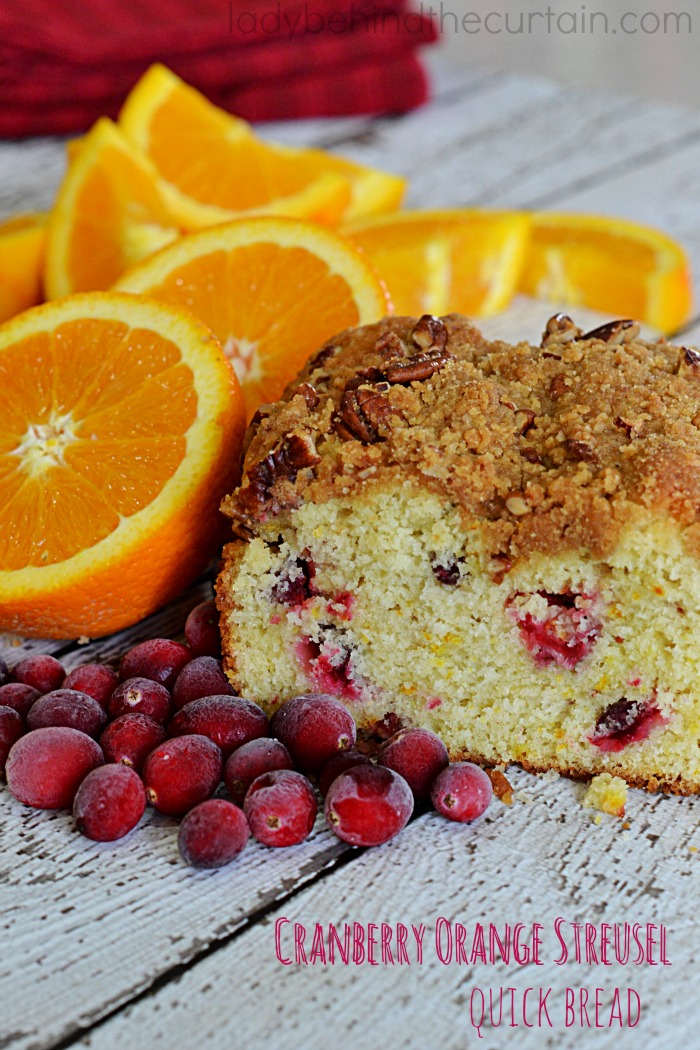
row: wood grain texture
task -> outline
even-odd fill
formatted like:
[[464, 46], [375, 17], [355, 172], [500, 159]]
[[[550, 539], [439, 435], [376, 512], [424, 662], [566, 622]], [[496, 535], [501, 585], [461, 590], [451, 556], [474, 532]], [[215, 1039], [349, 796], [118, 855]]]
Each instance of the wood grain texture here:
[[[692, 1048], [700, 1012], [677, 988], [696, 965], [698, 800], [629, 795], [630, 833], [611, 817], [596, 827], [580, 805], [581, 786], [515, 774], [518, 785], [528, 798], [508, 810], [496, 804], [476, 827], [454, 827], [434, 816], [422, 816], [386, 848], [364, 853], [344, 847], [319, 823], [312, 839], [294, 850], [277, 852], [252, 845], [232, 867], [212, 874], [188, 871], [176, 856], [175, 822], [151, 815], [127, 841], [104, 847], [78, 838], [67, 814], [41, 814], [17, 805], [3, 789], [0, 819], [0, 907], [3, 949], [0, 965], [0, 1050], [38, 1050], [76, 1045], [106, 1050], [127, 1045], [267, 1050], [325, 1047], [332, 1041], [370, 1048], [559, 1047], [563, 1049], [666, 1045], [670, 1036]], [[566, 89], [505, 74], [439, 76], [439, 94], [431, 107], [399, 119], [306, 122], [263, 129], [270, 138], [327, 145], [358, 160], [411, 175], [411, 203], [420, 207], [483, 203], [496, 207], [547, 206], [618, 213], [666, 227], [700, 256], [700, 211], [696, 203], [695, 174], [700, 158], [700, 116]], [[528, 969], [442, 966], [431, 953], [419, 967], [283, 967], [274, 959], [273, 922], [280, 914], [304, 923], [422, 921], [432, 930], [440, 914], [463, 922], [550, 921], [558, 913], [572, 920], [666, 922], [673, 968], [611, 970], [548, 966]], [[611, 986], [615, 983], [637, 987], [644, 1003], [643, 1023], [634, 1032], [499, 1029], [479, 1040], [468, 1022], [472, 987], [568, 985]], [[156, 635], [180, 636], [187, 611], [211, 592], [205, 579], [176, 603], [123, 634], [85, 644], [0, 638], [0, 647], [11, 665], [30, 652], [56, 652], [69, 668], [96, 658], [115, 661], [132, 643]], [[46, 141], [0, 145], [0, 212], [48, 206], [63, 169], [63, 143]], [[551, 307], [519, 298], [508, 315], [483, 323], [490, 335], [537, 339]], [[700, 325], [688, 331], [687, 340], [700, 339]], [[580, 311], [583, 322], [600, 316]]]

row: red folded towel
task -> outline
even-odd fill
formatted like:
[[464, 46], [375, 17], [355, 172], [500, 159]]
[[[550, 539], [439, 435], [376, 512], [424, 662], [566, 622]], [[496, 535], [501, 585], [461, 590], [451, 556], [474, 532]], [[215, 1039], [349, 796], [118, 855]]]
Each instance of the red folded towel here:
[[52, 0], [23, 0], [22, 6], [0, 7], [0, 135], [7, 137], [82, 131], [103, 113], [114, 116], [129, 89], [152, 61], [160, 60], [218, 104], [253, 121], [302, 117], [401, 111], [421, 104], [427, 97], [427, 81], [415, 49], [437, 38], [432, 22], [410, 10], [406, 0], [204, 0], [159, 0], [146, 6], [139, 0], [84, 0], [63, 0], [59, 9]]

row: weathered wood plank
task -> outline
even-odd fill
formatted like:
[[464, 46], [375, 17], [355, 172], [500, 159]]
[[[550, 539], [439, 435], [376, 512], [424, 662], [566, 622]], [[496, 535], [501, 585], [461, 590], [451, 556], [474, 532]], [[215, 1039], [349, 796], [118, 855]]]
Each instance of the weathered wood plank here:
[[[562, 781], [546, 783], [520, 774], [515, 777], [531, 798], [508, 809], [496, 803], [487, 818], [471, 826], [451, 825], [435, 815], [422, 816], [388, 846], [362, 854], [305, 891], [167, 985], [97, 1028], [75, 1046], [114, 1050], [134, 1040], [155, 1047], [207, 1045], [208, 1050], [226, 1050], [235, 1044], [259, 1050], [282, 1046], [323, 1050], [334, 1037], [362, 1050], [384, 1045], [409, 1050], [519, 1047], [568, 1049], [694, 1045], [697, 1011], [680, 992], [680, 983], [696, 970], [698, 953], [688, 901], [695, 898], [697, 859], [699, 800], [632, 797], [629, 808], [631, 829], [627, 833], [618, 819], [606, 818], [598, 828], [578, 803], [583, 787]], [[394, 965], [282, 965], [275, 957], [274, 922], [282, 916], [307, 928], [307, 959], [315, 923], [356, 923], [426, 925], [424, 965]], [[570, 922], [666, 923], [671, 967], [555, 965], [560, 950], [552, 928], [556, 915]], [[434, 948], [435, 926], [440, 916], [473, 929], [475, 922], [543, 924], [543, 966], [441, 964]], [[475, 988], [515, 987], [521, 995], [528, 986], [554, 989], [549, 1000], [552, 1026], [525, 1030], [520, 1012], [517, 1029], [494, 1030], [487, 1021], [481, 1043], [470, 1022], [470, 997]], [[633, 987], [642, 999], [642, 1020], [635, 1030], [564, 1028], [564, 988], [603, 988], [607, 1011], [615, 987]], [[293, 955], [292, 927], [284, 927], [284, 956]], [[573, 954], [573, 931], [567, 926], [563, 935]]]

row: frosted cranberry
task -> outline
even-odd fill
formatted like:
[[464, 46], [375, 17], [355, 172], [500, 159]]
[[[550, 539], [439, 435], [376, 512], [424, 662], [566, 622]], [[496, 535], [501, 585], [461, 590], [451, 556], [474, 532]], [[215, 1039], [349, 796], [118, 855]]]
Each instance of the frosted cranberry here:
[[0, 687], [9, 680], [9, 673], [7, 665], [4, 659], [0, 656]]
[[111, 696], [119, 683], [119, 677], [113, 669], [103, 664], [92, 663], [83, 665], [71, 671], [66, 678], [63, 684], [64, 688], [76, 689], [92, 697], [106, 710]]
[[590, 739], [601, 751], [608, 753], [618, 753], [631, 744], [646, 740], [654, 728], [665, 725], [667, 721], [653, 701], [637, 701], [622, 698], [606, 708], [599, 717]]
[[13, 745], [24, 733], [24, 721], [18, 712], [12, 708], [0, 706], [0, 775], [4, 772], [7, 757]]
[[28, 715], [30, 709], [36, 701], [42, 695], [36, 688], [20, 683], [8, 683], [0, 687], [0, 705], [9, 707], [18, 712], [23, 719]]
[[324, 810], [327, 822], [336, 835], [344, 841], [357, 846], [377, 846], [389, 841], [405, 827], [413, 811], [413, 797], [410, 787], [400, 775], [385, 767], [372, 765], [358, 765], [348, 770], [335, 779], [328, 790]]
[[193, 656], [209, 656], [221, 659], [221, 640], [219, 628], [219, 619], [215, 601], [211, 600], [197, 605], [188, 615], [185, 625], [185, 636]]
[[246, 818], [241, 809], [224, 799], [211, 799], [196, 806], [186, 815], [181, 824], [178, 835], [178, 846], [183, 859], [189, 864], [198, 868], [219, 868], [229, 863], [244, 849], [249, 837], [249, 830]]
[[171, 689], [180, 671], [192, 658], [192, 653], [185, 645], [169, 639], [154, 639], [137, 644], [122, 657], [118, 675], [122, 681], [131, 678], [147, 678]]
[[255, 779], [265, 773], [283, 769], [293, 770], [292, 758], [286, 748], [280, 741], [269, 738], [259, 738], [242, 745], [228, 758], [224, 770], [224, 781], [228, 792], [237, 804], [242, 805], [248, 789]]
[[27, 717], [28, 729], [33, 730], [56, 726], [73, 728], [93, 737], [97, 737], [107, 721], [107, 714], [98, 702], [88, 695], [75, 690], [62, 688], [45, 694], [38, 699], [31, 708]]
[[251, 832], [258, 841], [265, 845], [277, 847], [296, 845], [306, 839], [312, 830], [317, 812], [317, 800], [312, 785], [301, 773], [288, 770], [276, 770], [257, 777], [250, 786], [244, 801], [244, 810]]
[[174, 816], [182, 815], [213, 794], [222, 778], [222, 757], [220, 749], [208, 738], [200, 735], [189, 735], [167, 740], [151, 752], [145, 761], [142, 774], [148, 800], [160, 812]]
[[27, 657], [17, 664], [12, 673], [15, 681], [33, 687], [43, 694], [60, 688], [66, 676], [65, 670], [60, 662], [50, 655], [39, 654]]
[[449, 756], [445, 746], [438, 736], [428, 729], [420, 728], [408, 728], [400, 731], [388, 740], [383, 746], [379, 754], [378, 763], [399, 773], [408, 783], [417, 803], [425, 801], [430, 797], [430, 791], [435, 778], [449, 763]]
[[149, 678], [135, 677], [123, 681], [114, 692], [109, 702], [109, 711], [110, 717], [114, 718], [127, 713], [139, 713], [147, 716], [158, 722], [165, 723], [169, 716], [171, 709], [171, 698], [167, 688]]
[[339, 752], [353, 747], [356, 740], [356, 726], [352, 715], [340, 701], [326, 694], [309, 694], [294, 697], [277, 710], [272, 718], [270, 727], [272, 735], [282, 741], [289, 751], [296, 767], [304, 773], [319, 773], [330, 759]]
[[180, 709], [169, 724], [168, 731], [172, 737], [190, 734], [200, 734], [209, 738], [221, 748], [222, 753], [225, 759], [241, 745], [257, 738], [266, 736], [269, 728], [267, 716], [259, 706], [248, 700], [234, 696], [221, 695], [203, 697], [189, 703]]
[[521, 639], [538, 666], [557, 665], [573, 671], [583, 658], [591, 652], [602, 630], [602, 624], [595, 612], [596, 604], [593, 596], [571, 592], [553, 593], [538, 591], [539, 596], [547, 600], [547, 609], [541, 617], [535, 617], [529, 612], [521, 612], [513, 601], [523, 595], [516, 595], [506, 605], [518, 626]]
[[370, 757], [358, 751], [349, 750], [335, 754], [324, 767], [318, 781], [319, 790], [322, 796], [326, 796], [333, 781], [343, 772], [358, 765], [366, 765], [371, 763]]
[[129, 833], [138, 823], [145, 810], [146, 796], [143, 784], [139, 776], [126, 766], [110, 764], [102, 766], [89, 772], [78, 788], [73, 805], [73, 815], [78, 831], [92, 840], [106, 842], [117, 840]]
[[450, 765], [438, 775], [432, 788], [431, 797], [434, 808], [438, 812], [452, 821], [461, 822], [471, 822], [485, 812], [492, 798], [492, 785], [489, 777], [484, 770], [472, 763], [466, 762], [459, 762]]
[[202, 656], [194, 659], [187, 665], [179, 675], [173, 687], [173, 698], [174, 706], [178, 710], [192, 701], [206, 696], [235, 694], [223, 671], [221, 662], [210, 656]]
[[107, 762], [118, 763], [132, 767], [136, 772], [140, 772], [147, 757], [154, 749], [166, 739], [166, 733], [164, 727], [148, 716], [138, 713], [129, 713], [117, 717], [107, 726], [99, 740]]
[[64, 727], [49, 727], [35, 730], [21, 737], [11, 748], [6, 765], [6, 778], [9, 789], [19, 801], [36, 808], [55, 809], [70, 806], [81, 782], [90, 771], [103, 764], [103, 753], [96, 741], [76, 729]]

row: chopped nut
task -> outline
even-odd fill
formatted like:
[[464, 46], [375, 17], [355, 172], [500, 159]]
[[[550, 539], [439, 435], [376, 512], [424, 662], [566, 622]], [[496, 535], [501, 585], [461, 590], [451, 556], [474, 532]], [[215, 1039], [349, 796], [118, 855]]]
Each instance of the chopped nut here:
[[385, 377], [388, 382], [399, 384], [426, 380], [444, 367], [449, 361], [454, 359], [452, 354], [443, 349], [434, 349], [416, 353], [402, 361], [390, 362], [385, 369]]
[[307, 382], [303, 383], [294, 390], [292, 396], [297, 396], [299, 395], [303, 397], [309, 410], [313, 410], [319, 403], [319, 396], [316, 390], [312, 384]]
[[383, 373], [377, 368], [371, 366], [359, 370], [354, 377], [350, 379], [345, 383], [344, 390], [348, 391], [357, 389], [361, 386], [380, 381], [384, 379]]
[[527, 461], [532, 464], [541, 464], [541, 459], [539, 454], [535, 448], [531, 447], [525, 447], [520, 449], [520, 455]]
[[260, 510], [269, 499], [274, 483], [283, 478], [295, 480], [299, 470], [315, 466], [320, 460], [313, 438], [308, 432], [296, 431], [285, 436], [271, 452], [248, 470], [248, 485], [243, 485], [238, 494], [239, 502], [244, 508], [253, 513]]
[[486, 771], [491, 781], [493, 791], [497, 798], [503, 803], [508, 806], [512, 805], [513, 799], [513, 788], [509, 781], [502, 771], [498, 769], [490, 769]]
[[564, 441], [564, 445], [571, 458], [580, 461], [593, 463], [598, 461], [597, 455], [590, 445], [582, 441], [574, 439], [568, 439]]
[[341, 347], [334, 344], [327, 344], [313, 356], [309, 360], [307, 366], [311, 371], [319, 367], [340, 351]]
[[633, 424], [630, 423], [624, 420], [621, 416], [617, 416], [613, 421], [615, 426], [626, 431], [628, 437], [631, 437], [634, 429]]
[[494, 583], [498, 585], [502, 583], [505, 577], [513, 569], [513, 561], [504, 554], [494, 554], [491, 559], [496, 563], [496, 569], [493, 574], [492, 578]]
[[530, 507], [522, 495], [515, 494], [506, 498], [505, 505], [509, 512], [516, 516], [522, 516], [530, 512]]
[[549, 319], [542, 336], [541, 345], [542, 349], [557, 345], [563, 345], [581, 337], [581, 330], [573, 321], [571, 317], [563, 313], [558, 313]]
[[596, 339], [612, 345], [619, 345], [633, 342], [640, 335], [641, 327], [639, 323], [631, 319], [622, 319], [607, 323], [586, 333], [580, 337], [582, 341]]
[[520, 430], [520, 434], [524, 436], [534, 426], [534, 422], [536, 415], [534, 411], [529, 409], [520, 409], [516, 411], [516, 421]]
[[694, 368], [700, 364], [700, 352], [694, 348], [686, 347], [681, 347], [680, 349], [681, 353], [676, 371], [679, 372], [686, 366], [690, 368]]
[[407, 349], [404, 343], [396, 332], [389, 331], [385, 333], [379, 338], [375, 344], [375, 351], [383, 358], [387, 360], [406, 356]]
[[374, 386], [365, 385], [357, 389], [347, 390], [343, 393], [338, 411], [334, 419], [334, 425], [337, 433], [345, 440], [356, 439], [365, 444], [373, 444], [380, 440], [379, 427], [386, 422], [392, 413], [392, 406], [385, 394], [390, 388], [388, 383], [381, 383]]
[[415, 344], [423, 350], [435, 349], [444, 350], [448, 340], [448, 333], [443, 321], [432, 315], [425, 314], [421, 317], [412, 332], [412, 338]]
[[549, 396], [555, 399], [560, 397], [567, 391], [568, 387], [567, 379], [566, 375], [562, 373], [558, 373], [552, 378], [549, 389]]

